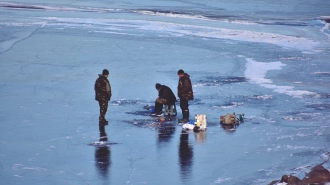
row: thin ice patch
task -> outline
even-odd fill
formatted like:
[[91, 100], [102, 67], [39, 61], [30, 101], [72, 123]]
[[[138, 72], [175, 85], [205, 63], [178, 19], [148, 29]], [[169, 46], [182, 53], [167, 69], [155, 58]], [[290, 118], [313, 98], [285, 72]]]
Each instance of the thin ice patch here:
[[319, 93], [319, 98], [322, 99], [330, 99], [330, 94], [328, 93]]
[[291, 155], [293, 156], [302, 157], [311, 156], [311, 157], [320, 155], [325, 151], [313, 151], [317, 148], [315, 147], [299, 146], [295, 146], [287, 145], [286, 148], [290, 150], [297, 150], [304, 149], [304, 150], [308, 149], [311, 151], [296, 152]]
[[201, 99], [197, 98], [194, 98], [194, 100], [189, 101], [189, 104], [192, 105], [202, 105], [203, 103], [202, 104]]
[[320, 103], [318, 104], [314, 104], [305, 106], [308, 108], [313, 108], [313, 109], [322, 111], [325, 110], [329, 110], [330, 108], [330, 104], [324, 104]]
[[304, 175], [309, 172], [310, 172], [310, 168], [312, 168], [312, 166], [310, 165], [306, 165], [308, 166], [303, 166], [291, 169], [292, 171], [292, 173], [290, 174], [297, 176], [299, 176], [299, 174], [304, 174]]
[[151, 119], [138, 119], [128, 120], [124, 120], [123, 122], [134, 125], [135, 126], [142, 128], [154, 128], [160, 126], [161, 123], [159, 122], [155, 119], [149, 118]]
[[322, 115], [321, 113], [311, 112], [292, 112], [290, 113], [289, 113], [285, 116], [282, 117], [283, 120], [294, 121], [319, 121], [323, 119]]
[[124, 112], [127, 114], [138, 115], [145, 116], [149, 116], [151, 112], [152, 111], [137, 111], [133, 112]]
[[330, 77], [330, 72], [316, 72], [313, 74], [319, 77]]
[[112, 142], [104, 141], [96, 141], [91, 143], [90, 142], [89, 146], [99, 146], [99, 147], [112, 145], [119, 144], [121, 143]]
[[216, 105], [212, 107], [216, 108], [220, 108], [227, 109], [236, 107], [241, 106], [245, 103], [241, 102], [225, 102], [225, 103], [221, 105]]
[[147, 102], [142, 100], [131, 100], [121, 99], [117, 99], [119, 100], [115, 100], [110, 103], [113, 105], [138, 105], [150, 103], [151, 102]]

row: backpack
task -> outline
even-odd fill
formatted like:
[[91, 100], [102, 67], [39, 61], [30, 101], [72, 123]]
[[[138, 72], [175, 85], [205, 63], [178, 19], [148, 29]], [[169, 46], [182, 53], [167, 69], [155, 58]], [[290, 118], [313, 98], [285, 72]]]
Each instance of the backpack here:
[[221, 123], [226, 124], [238, 124], [238, 121], [235, 114], [231, 114], [227, 113], [225, 116], [221, 116], [220, 119]]

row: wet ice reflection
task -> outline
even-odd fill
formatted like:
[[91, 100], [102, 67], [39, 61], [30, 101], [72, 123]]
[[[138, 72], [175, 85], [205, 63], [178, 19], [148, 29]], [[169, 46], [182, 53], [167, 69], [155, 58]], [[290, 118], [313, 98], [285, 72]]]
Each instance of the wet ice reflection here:
[[181, 180], [184, 182], [190, 178], [192, 170], [194, 154], [192, 145], [189, 141], [189, 133], [182, 131], [181, 135], [180, 135], [179, 154], [179, 158], [180, 172]]
[[108, 179], [109, 172], [111, 163], [111, 154], [110, 147], [106, 144], [108, 140], [107, 133], [106, 135], [105, 129], [105, 125], [101, 124], [99, 125], [100, 135], [100, 140], [99, 138], [100, 143], [105, 143], [104, 145], [100, 145], [96, 147], [95, 152], [95, 165], [100, 176], [104, 178], [104, 179]]
[[161, 124], [159, 128], [158, 129], [158, 143], [160, 144], [164, 142], [170, 142], [171, 138], [172, 138], [174, 133], [175, 133], [175, 126], [171, 123], [169, 124]]

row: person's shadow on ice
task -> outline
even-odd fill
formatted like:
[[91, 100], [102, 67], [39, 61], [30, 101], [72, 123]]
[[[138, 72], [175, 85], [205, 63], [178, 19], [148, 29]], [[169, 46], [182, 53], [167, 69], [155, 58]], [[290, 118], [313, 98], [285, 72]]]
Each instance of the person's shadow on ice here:
[[109, 147], [107, 143], [108, 140], [107, 135], [105, 131], [105, 125], [101, 124], [99, 126], [100, 133], [100, 137], [99, 141], [102, 142], [104, 142], [104, 144], [100, 144], [99, 147], [98, 145], [95, 151], [95, 165], [97, 168], [98, 172], [100, 176], [106, 179], [108, 178], [109, 170], [109, 168], [111, 164], [111, 152]]

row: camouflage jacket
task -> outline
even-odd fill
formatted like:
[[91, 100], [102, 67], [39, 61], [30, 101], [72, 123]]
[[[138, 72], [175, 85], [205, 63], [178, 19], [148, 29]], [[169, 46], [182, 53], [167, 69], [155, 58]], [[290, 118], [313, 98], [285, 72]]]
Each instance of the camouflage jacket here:
[[164, 104], [170, 105], [174, 105], [176, 101], [176, 98], [173, 92], [168, 86], [162, 85], [160, 89], [158, 94], [158, 98], [167, 100], [165, 101], [166, 103]]
[[111, 95], [112, 97], [111, 87], [109, 82], [107, 78], [104, 76], [100, 74], [99, 73], [99, 77], [96, 81], [94, 86], [95, 94], [95, 100], [100, 101], [110, 101]]
[[181, 99], [189, 100], [193, 100], [194, 98], [190, 76], [186, 73], [184, 73], [184, 76], [179, 79], [178, 86], [178, 97]]

